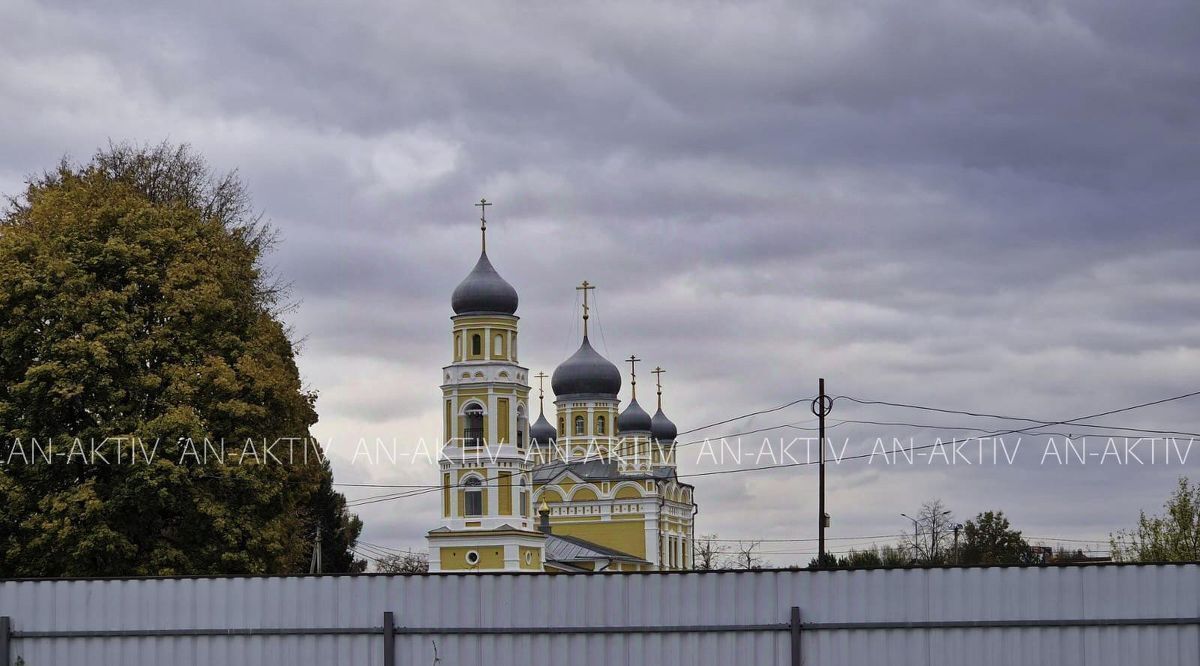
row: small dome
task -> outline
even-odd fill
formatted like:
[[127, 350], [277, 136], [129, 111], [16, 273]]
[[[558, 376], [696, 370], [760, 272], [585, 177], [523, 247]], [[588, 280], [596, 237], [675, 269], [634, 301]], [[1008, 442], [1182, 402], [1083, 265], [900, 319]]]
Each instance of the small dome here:
[[652, 427], [652, 423], [650, 415], [642, 408], [634, 398], [627, 407], [619, 416], [617, 422], [618, 429], [620, 433], [631, 432], [650, 432]]
[[483, 252], [474, 268], [462, 282], [455, 289], [452, 296], [452, 308], [457, 315], [471, 314], [514, 314], [518, 306], [518, 296], [516, 290], [498, 274], [491, 264], [485, 252]]
[[553, 391], [557, 397], [579, 394], [601, 394], [615, 397], [621, 386], [621, 376], [617, 367], [594, 350], [585, 335], [580, 348], [570, 357], [558, 366], [553, 373], [551, 381]]
[[665, 415], [660, 407], [651, 420], [651, 424], [650, 429], [652, 434], [652, 438], [663, 443], [667, 443], [674, 442], [677, 436], [677, 426]]
[[555, 427], [548, 421], [543, 412], [530, 428], [530, 438], [532, 442], [538, 445], [544, 445], [551, 444], [557, 440], [557, 433]]

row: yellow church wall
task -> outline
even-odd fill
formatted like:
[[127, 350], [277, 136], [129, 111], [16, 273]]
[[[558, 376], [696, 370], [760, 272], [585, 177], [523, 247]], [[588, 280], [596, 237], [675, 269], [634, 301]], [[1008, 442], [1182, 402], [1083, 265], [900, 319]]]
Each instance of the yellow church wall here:
[[[499, 547], [478, 548], [468, 547], [441, 547], [440, 552], [441, 568], [445, 570], [492, 569], [503, 569], [504, 565], [503, 549]], [[466, 563], [466, 554], [473, 550], [478, 552], [480, 558], [478, 563], [473, 566]]]
[[572, 502], [581, 501], [594, 501], [598, 499], [597, 495], [593, 489], [589, 487], [580, 487], [571, 497]]
[[510, 423], [509, 414], [509, 400], [506, 398], [497, 398], [497, 435], [498, 443], [502, 444], [507, 443]]
[[449, 518], [451, 511], [450, 477], [450, 473], [443, 473], [443, 480], [442, 496], [443, 502], [443, 515]]
[[542, 568], [541, 559], [541, 553], [540, 549], [532, 547], [520, 546], [519, 548], [520, 568], [526, 570], [539, 570]]
[[616, 492], [616, 499], [638, 499], [642, 497], [642, 495], [638, 488], [631, 486], [624, 486]]
[[550, 489], [545, 489], [540, 492], [539, 501], [543, 501], [550, 503], [562, 502], [563, 500], [562, 496], [554, 490]]
[[630, 520], [594, 522], [580, 522], [576, 523], [552, 522], [553, 533], [576, 537], [643, 558], [645, 557], [645, 529], [642, 515], [629, 514]]
[[512, 472], [502, 472], [498, 473], [499, 489], [499, 513], [503, 515], [508, 515], [512, 514]]

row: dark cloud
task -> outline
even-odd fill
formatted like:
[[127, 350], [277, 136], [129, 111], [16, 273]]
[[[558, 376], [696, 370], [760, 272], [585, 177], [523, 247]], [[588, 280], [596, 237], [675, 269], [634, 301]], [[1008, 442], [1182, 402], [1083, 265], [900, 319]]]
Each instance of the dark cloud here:
[[[615, 358], [633, 353], [668, 368], [666, 404], [683, 429], [807, 394], [822, 374], [838, 392], [1057, 420], [1185, 391], [1198, 377], [1200, 153], [1200, 12], [1192, 3], [980, 2], [880, 3], [619, 3], [565, 7], [481, 3], [428, 6], [363, 1], [342, 3], [11, 3], [0, 7], [1, 188], [13, 193], [24, 175], [48, 167], [65, 153], [82, 158], [111, 139], [191, 141], [218, 169], [238, 168], [284, 240], [272, 259], [300, 302], [290, 321], [305, 341], [301, 367], [309, 384], [321, 392], [319, 434], [326, 439], [436, 436], [439, 369], [448, 360], [449, 294], [476, 259], [478, 233], [471, 204], [483, 195], [496, 202], [489, 241], [494, 264], [521, 293], [523, 363], [548, 372], [578, 345], [574, 284], [585, 278], [599, 284], [600, 350]], [[837, 533], [882, 535], [904, 527], [895, 512], [938, 494], [961, 514], [1002, 507], [1031, 532], [1091, 537], [1133, 521], [1137, 505], [1152, 509], [1178, 469], [886, 469], [849, 463], [838, 470], [831, 497]], [[811, 537], [813, 474], [804, 469], [698, 479], [701, 530], [735, 536]], [[368, 540], [415, 546], [435, 519], [436, 500], [364, 507]], [[431, 469], [351, 466], [349, 454], [334, 461], [339, 480], [431, 482]], [[1185, 407], [1123, 415], [1118, 424], [1199, 429]], [[838, 409], [864, 417], [900, 415], [839, 402]]]

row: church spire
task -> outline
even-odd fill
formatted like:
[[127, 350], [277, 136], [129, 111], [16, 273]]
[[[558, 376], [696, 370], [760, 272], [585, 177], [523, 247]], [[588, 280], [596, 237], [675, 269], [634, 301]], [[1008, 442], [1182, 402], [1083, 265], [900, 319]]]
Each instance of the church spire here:
[[481, 208], [481, 216], [480, 220], [481, 224], [481, 249], [483, 254], [486, 254], [486, 207], [494, 204], [487, 202], [485, 198], [481, 198], [480, 202], [473, 205]]
[[595, 286], [591, 284], [585, 279], [580, 286], [575, 288], [583, 292], [582, 318], [583, 322], [583, 336], [586, 341], [588, 335], [588, 323], [589, 315], [588, 292], [595, 289]]
[[660, 412], [662, 408], [662, 393], [661, 374], [665, 373], [666, 371], [657, 365], [654, 370], [650, 371], [656, 376], [657, 400], [657, 407]]
[[544, 414], [544, 379], [548, 376], [546, 373], [539, 371], [540, 372], [534, 376], [538, 379], [539, 385], [539, 411]]
[[632, 400], [636, 401], [636, 363], [642, 360], [633, 355], [631, 355], [626, 361], [630, 363], [631, 367], [631, 384]]

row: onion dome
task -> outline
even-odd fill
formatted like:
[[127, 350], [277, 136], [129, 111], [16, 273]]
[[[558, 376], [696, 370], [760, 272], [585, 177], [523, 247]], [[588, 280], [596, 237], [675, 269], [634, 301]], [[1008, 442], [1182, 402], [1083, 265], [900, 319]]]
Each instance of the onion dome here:
[[617, 423], [618, 429], [620, 433], [635, 432], [651, 432], [652, 428], [652, 421], [650, 415], [640, 406], [634, 397], [624, 411], [618, 416]]
[[455, 289], [452, 296], [452, 308], [457, 315], [478, 314], [500, 314], [511, 315], [516, 312], [518, 305], [518, 296], [516, 290], [496, 272], [484, 251], [473, 269], [468, 275]]
[[615, 397], [621, 386], [621, 375], [617, 367], [594, 350], [585, 334], [580, 348], [570, 357], [558, 366], [553, 373], [551, 380], [553, 392], [558, 397], [580, 394], [600, 394]]
[[557, 433], [555, 427], [545, 418], [544, 411], [535, 422], [530, 426], [530, 439], [538, 445], [544, 445], [551, 444], [557, 440]]
[[667, 443], [674, 442], [678, 433], [676, 425], [666, 416], [660, 407], [652, 418], [650, 428], [653, 439], [663, 443]]

